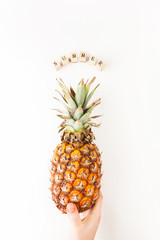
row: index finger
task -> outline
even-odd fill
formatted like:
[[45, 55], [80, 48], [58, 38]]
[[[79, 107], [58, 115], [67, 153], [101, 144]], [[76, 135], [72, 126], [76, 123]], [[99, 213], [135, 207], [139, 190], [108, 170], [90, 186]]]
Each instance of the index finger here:
[[98, 198], [95, 204], [91, 210], [91, 214], [96, 215], [101, 215], [101, 211], [103, 199], [103, 195], [102, 194], [100, 190]]

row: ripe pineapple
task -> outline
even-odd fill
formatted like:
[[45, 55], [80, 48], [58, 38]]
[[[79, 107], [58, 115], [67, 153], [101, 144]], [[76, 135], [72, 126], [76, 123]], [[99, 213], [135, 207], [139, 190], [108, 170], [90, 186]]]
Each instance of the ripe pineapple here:
[[91, 127], [97, 127], [101, 124], [92, 123], [92, 119], [102, 116], [100, 115], [90, 117], [91, 113], [96, 106], [100, 104], [101, 99], [99, 98], [91, 104], [87, 105], [99, 84], [89, 93], [90, 86], [95, 81], [95, 76], [88, 84], [88, 79], [85, 84], [83, 78], [79, 83], [76, 94], [71, 86], [69, 90], [61, 79], [57, 80], [62, 90], [63, 94], [56, 90], [61, 96], [63, 100], [63, 102], [56, 98], [59, 101], [64, 105], [66, 111], [55, 109], [59, 112], [58, 116], [64, 120], [60, 125], [60, 131], [63, 131], [61, 137], [61, 143], [56, 147], [51, 163], [51, 188], [52, 198], [58, 208], [62, 213], [66, 213], [66, 207], [69, 202], [75, 203], [79, 211], [82, 212], [92, 207], [98, 197], [98, 195], [101, 185], [101, 168], [102, 164], [101, 159], [101, 155], [97, 147], [93, 142], [94, 136]]

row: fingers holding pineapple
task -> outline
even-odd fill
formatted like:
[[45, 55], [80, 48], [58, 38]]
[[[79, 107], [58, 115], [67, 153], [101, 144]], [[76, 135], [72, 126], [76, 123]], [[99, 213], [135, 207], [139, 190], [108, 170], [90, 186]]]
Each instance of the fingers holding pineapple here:
[[[70, 202], [67, 206], [67, 213], [70, 223], [71, 227], [70, 228], [70, 240], [79, 240], [90, 239], [94, 239], [95, 235], [99, 225], [101, 217], [101, 211], [103, 199], [102, 193], [100, 192], [97, 200], [94, 206], [86, 211], [82, 213], [79, 214], [78, 210], [75, 204], [71, 203]], [[87, 204], [87, 197], [85, 201], [84, 199], [85, 204]]]

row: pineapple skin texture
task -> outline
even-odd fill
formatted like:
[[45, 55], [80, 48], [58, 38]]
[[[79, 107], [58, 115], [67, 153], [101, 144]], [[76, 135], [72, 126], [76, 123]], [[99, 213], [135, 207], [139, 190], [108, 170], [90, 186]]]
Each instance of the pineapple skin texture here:
[[95, 203], [98, 197], [99, 191], [101, 187], [101, 176], [102, 178], [101, 169], [102, 164], [101, 159], [101, 155], [97, 147], [94, 143], [80, 143], [76, 142], [70, 143], [62, 142], [64, 143], [59, 144], [54, 151], [53, 157], [51, 161], [51, 179], [50, 177], [51, 185], [50, 189], [51, 191], [52, 199], [55, 203], [58, 209], [63, 213], [67, 214], [66, 208], [68, 203], [72, 202], [76, 205], [79, 212], [83, 212], [92, 207]]

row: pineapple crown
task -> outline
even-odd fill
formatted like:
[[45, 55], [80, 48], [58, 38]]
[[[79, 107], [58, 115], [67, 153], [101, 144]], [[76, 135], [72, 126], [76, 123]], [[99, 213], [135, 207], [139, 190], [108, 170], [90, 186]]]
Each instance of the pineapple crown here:
[[88, 104], [95, 91], [98, 87], [101, 84], [98, 84], [91, 92], [90, 89], [91, 85], [95, 80], [95, 76], [90, 82], [86, 81], [85, 83], [83, 78], [80, 82], [79, 82], [76, 93], [72, 87], [71, 86], [69, 90], [67, 86], [66, 86], [61, 78], [57, 79], [56, 79], [61, 87], [62, 93], [60, 92], [56, 89], [55, 91], [61, 96], [62, 100], [62, 101], [55, 97], [54, 98], [60, 102], [64, 107], [66, 111], [61, 110], [57, 109], [51, 109], [53, 110], [57, 110], [58, 112], [57, 116], [63, 119], [63, 121], [60, 125], [60, 127], [59, 132], [64, 131], [64, 132], [68, 132], [76, 134], [78, 132], [86, 132], [91, 131], [91, 127], [97, 127], [101, 125], [93, 122], [91, 120], [102, 116], [102, 115], [91, 116], [91, 114], [95, 107], [101, 103], [101, 98], [98, 99], [94, 101], [90, 104]]

